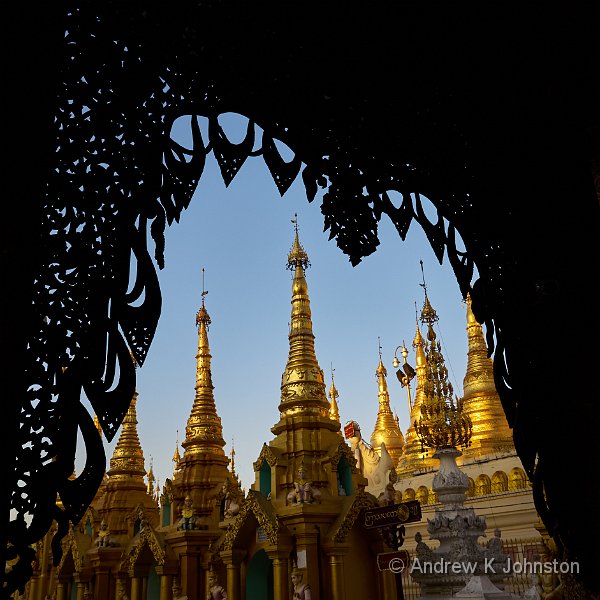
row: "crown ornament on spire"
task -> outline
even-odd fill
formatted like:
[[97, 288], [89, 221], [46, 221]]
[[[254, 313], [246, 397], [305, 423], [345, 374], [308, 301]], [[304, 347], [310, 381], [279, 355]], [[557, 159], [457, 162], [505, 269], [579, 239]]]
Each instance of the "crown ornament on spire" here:
[[304, 269], [310, 267], [310, 263], [308, 255], [299, 241], [298, 224], [297, 212], [291, 221], [295, 227], [295, 236], [293, 244], [288, 256], [287, 268], [291, 270], [301, 266]]
[[205, 290], [204, 279], [205, 270], [202, 267], [202, 294], [201, 292], [202, 301], [201, 306], [196, 316], [196, 324], [199, 329], [202, 323], [204, 323], [207, 330], [208, 330], [211, 323], [210, 317], [205, 307], [205, 297], [208, 293], [208, 290]]
[[[463, 400], [453, 396], [453, 389], [451, 384], [448, 380], [448, 373], [440, 345], [432, 324], [437, 321], [438, 317], [428, 298], [424, 275], [422, 287], [426, 296], [421, 314], [421, 322], [427, 325], [427, 340], [425, 344], [426, 364], [424, 394], [419, 421], [415, 421], [415, 429], [423, 447], [437, 449], [444, 448], [469, 447], [472, 433], [472, 421], [463, 409]], [[422, 272], [424, 263], [420, 260]]]

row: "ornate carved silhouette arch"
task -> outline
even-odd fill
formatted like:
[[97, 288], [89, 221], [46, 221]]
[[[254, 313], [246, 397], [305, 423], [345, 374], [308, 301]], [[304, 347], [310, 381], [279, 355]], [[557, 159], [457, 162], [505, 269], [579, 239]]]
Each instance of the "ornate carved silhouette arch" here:
[[[29, 545], [44, 535], [54, 517], [59, 522], [58, 540], [83, 514], [101, 480], [105, 459], [90, 416], [79, 400], [84, 392], [99, 418], [108, 440], [113, 439], [134, 391], [135, 372], [128, 353], [143, 365], [160, 313], [160, 292], [146, 241], [149, 230], [162, 268], [165, 227], [179, 220], [200, 180], [207, 153], [213, 151], [227, 184], [250, 156], [262, 156], [282, 195], [300, 173], [310, 202], [321, 186], [325, 227], [354, 264], [377, 249], [377, 223], [385, 213], [404, 238], [413, 221], [422, 226], [440, 262], [446, 253], [463, 295], [471, 291], [475, 316], [486, 324], [489, 348], [494, 351], [496, 383], [527, 473], [533, 479], [538, 509], [548, 527], [574, 558], [593, 566], [599, 552], [585, 540], [596, 538], [591, 528], [582, 532], [563, 493], [559, 474], [585, 479], [587, 471], [551, 433], [561, 426], [560, 437], [569, 448], [592, 438], [599, 421], [585, 383], [573, 381], [577, 418], [561, 419], [564, 388], [557, 384], [553, 345], [572, 333], [567, 317], [595, 314], [588, 270], [597, 263], [598, 206], [594, 202], [591, 163], [596, 136], [592, 17], [577, 8], [570, 15], [520, 8], [518, 18], [509, 10], [492, 21], [477, 7], [428, 7], [427, 3], [407, 3], [393, 8], [363, 8], [355, 13], [347, 5], [307, 6], [301, 14], [290, 15], [270, 2], [233, 9], [225, 2], [77, 4], [38, 7], [40, 25], [30, 42], [36, 51], [36, 62], [21, 58], [11, 108], [22, 130], [14, 139], [38, 141], [36, 152], [19, 140], [9, 163], [14, 199], [8, 202], [3, 273], [14, 284], [3, 299], [3, 327], [11, 351], [3, 377], [10, 402], [4, 426], [9, 447], [3, 478], [11, 495], [2, 498], [2, 547], [9, 541], [8, 557], [21, 559], [7, 576], [9, 590], [23, 584], [28, 574]], [[240, 145], [228, 141], [218, 123], [218, 114], [236, 111], [250, 119], [246, 139]], [[182, 147], [169, 137], [175, 118], [189, 114], [193, 133], [193, 147]], [[71, 482], [77, 430], [83, 432], [89, 460], [82, 474]], [[419, 200], [425, 194], [439, 212], [437, 222], [428, 221]], [[275, 139], [294, 150], [295, 158], [286, 163], [278, 153]], [[208, 139], [203, 139], [195, 115], [209, 118]], [[590, 365], [598, 357], [598, 348], [584, 339]], [[582, 501], [589, 512], [598, 503], [593, 491]], [[135, 285], [129, 290], [130, 265], [135, 265]], [[391, 191], [399, 192], [401, 204], [393, 205]], [[6, 527], [10, 508], [18, 517]], [[473, 265], [480, 279], [472, 286]], [[264, 133], [255, 140], [255, 123]], [[16, 156], [31, 157], [25, 166]]]

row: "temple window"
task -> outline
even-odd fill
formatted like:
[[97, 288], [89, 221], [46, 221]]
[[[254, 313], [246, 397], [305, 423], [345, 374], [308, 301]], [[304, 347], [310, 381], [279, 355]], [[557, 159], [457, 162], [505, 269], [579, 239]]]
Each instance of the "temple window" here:
[[171, 525], [171, 504], [167, 494], [165, 494], [162, 505], [161, 520], [161, 524], [163, 527]]
[[271, 492], [271, 468], [267, 461], [263, 460], [262, 465], [261, 463], [259, 478], [260, 494], [265, 497], [268, 497]]
[[339, 485], [338, 493], [341, 495], [345, 495], [341, 493], [342, 489], [346, 496], [350, 496], [352, 493], [352, 475], [350, 466], [345, 456], [341, 456], [337, 468], [337, 473]]

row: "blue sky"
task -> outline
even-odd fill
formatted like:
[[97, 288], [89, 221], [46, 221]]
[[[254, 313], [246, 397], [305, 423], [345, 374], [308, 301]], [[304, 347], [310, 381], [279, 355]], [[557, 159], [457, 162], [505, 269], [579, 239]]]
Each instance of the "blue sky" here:
[[[319, 196], [309, 204], [300, 176], [282, 198], [261, 157], [248, 159], [228, 189], [224, 184], [214, 157], [210, 154], [191, 205], [166, 233], [165, 269], [159, 272], [163, 303], [158, 329], [144, 366], [138, 370], [138, 430], [148, 469], [152, 458], [154, 472], [161, 484], [172, 475], [177, 429], [181, 443], [194, 397], [197, 332], [194, 319], [201, 302], [202, 272], [205, 268], [206, 306], [213, 321], [209, 333], [214, 393], [228, 454], [233, 440], [236, 452], [236, 469], [246, 490], [254, 480], [253, 464], [263, 444], [274, 438], [269, 429], [278, 421], [279, 388], [288, 353], [287, 333], [291, 307], [291, 273], [284, 268], [295, 230], [290, 220], [298, 213], [300, 237], [313, 265], [307, 271], [317, 357], [329, 388], [333, 363], [342, 425], [350, 419], [358, 421], [365, 437], [369, 439], [377, 416], [377, 392], [378, 336], [381, 340], [383, 361], [387, 368], [392, 409], [397, 411], [403, 433], [409, 424], [406, 392], [397, 381], [392, 364], [394, 349], [405, 341], [410, 350], [409, 361], [414, 367], [414, 353], [410, 345], [415, 331], [415, 300], [420, 311], [423, 301], [419, 260], [423, 260], [430, 301], [439, 314], [438, 332], [455, 392], [461, 394], [467, 356], [466, 308], [446, 257], [440, 267], [420, 227], [414, 222], [404, 243], [384, 214], [379, 225], [379, 249], [354, 268], [324, 230]], [[242, 127], [236, 114], [219, 119], [232, 142], [240, 141]], [[172, 136], [185, 143], [188, 124], [177, 123]], [[108, 462], [119, 435], [105, 448]], [[77, 474], [83, 469], [83, 457], [78, 457]]]

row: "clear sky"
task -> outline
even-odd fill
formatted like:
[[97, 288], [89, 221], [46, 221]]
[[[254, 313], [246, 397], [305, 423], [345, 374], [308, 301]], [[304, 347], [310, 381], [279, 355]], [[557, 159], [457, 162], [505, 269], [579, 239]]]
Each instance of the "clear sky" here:
[[[414, 367], [415, 301], [420, 312], [424, 298], [419, 260], [423, 260], [429, 298], [440, 318], [437, 329], [455, 393], [461, 394], [467, 356], [466, 308], [446, 257], [440, 267], [420, 226], [413, 222], [404, 243], [385, 214], [380, 221], [378, 250], [355, 267], [323, 230], [323, 217], [319, 209], [322, 192], [309, 204], [300, 176], [282, 198], [261, 157], [249, 158], [227, 189], [211, 152], [190, 207], [166, 232], [165, 269], [159, 272], [163, 303], [158, 329], [144, 366], [137, 371], [138, 431], [148, 469], [152, 458], [154, 472], [161, 485], [172, 475], [177, 432], [181, 443], [194, 397], [197, 332], [194, 319], [201, 302], [202, 272], [205, 268], [206, 307], [213, 321], [209, 331], [215, 401], [222, 423], [227, 455], [235, 443], [235, 465], [245, 490], [254, 482], [253, 462], [257, 459], [263, 443], [274, 439], [270, 429], [277, 421], [281, 376], [287, 360], [292, 274], [285, 267], [295, 230], [291, 221], [298, 213], [300, 239], [313, 265], [307, 271], [317, 358], [329, 389], [333, 364], [342, 425], [350, 419], [358, 421], [366, 441], [370, 440], [378, 409], [376, 372], [379, 336], [388, 379], [392, 409], [398, 413], [403, 434], [408, 426], [407, 396], [395, 376], [392, 364], [395, 348], [404, 341], [410, 350], [409, 361]], [[233, 143], [241, 140], [240, 116], [228, 115], [220, 119], [226, 133]], [[177, 122], [173, 138], [185, 143], [190, 125]], [[108, 462], [119, 435], [106, 447]], [[83, 469], [83, 457], [78, 455], [77, 474]], [[433, 218], [432, 208], [426, 212]]]

